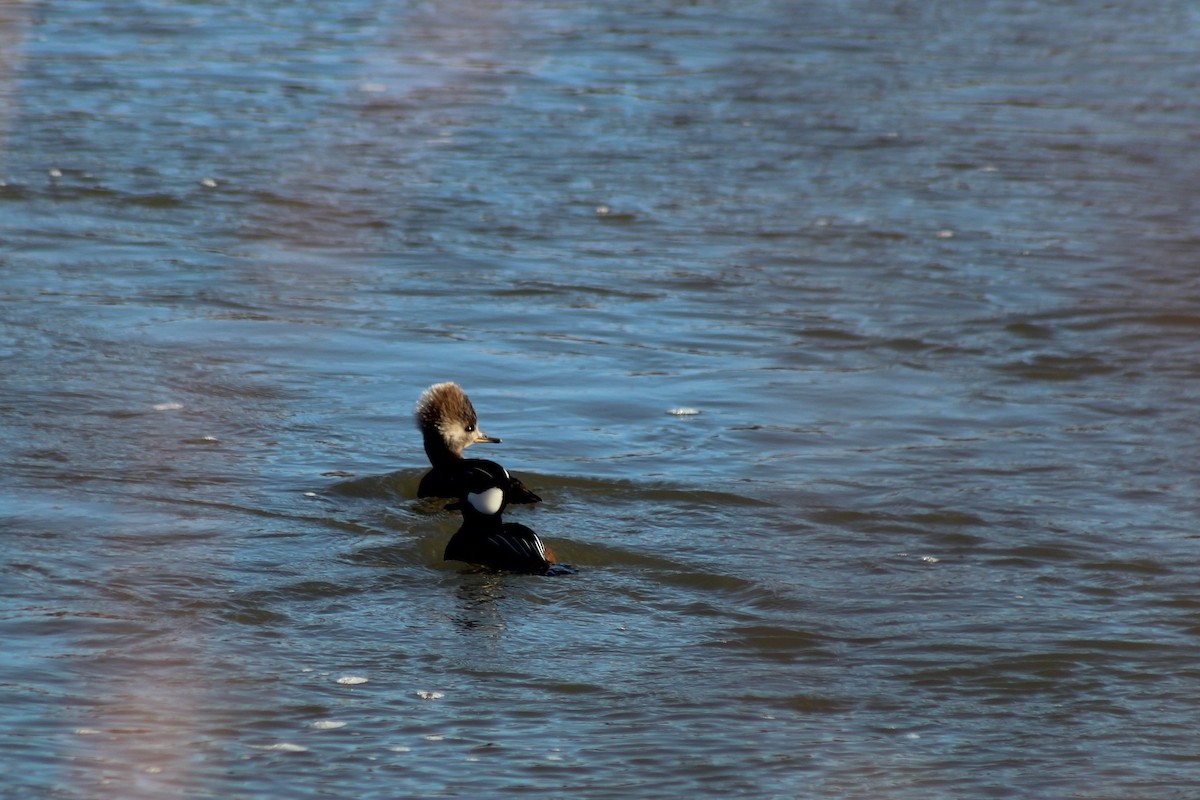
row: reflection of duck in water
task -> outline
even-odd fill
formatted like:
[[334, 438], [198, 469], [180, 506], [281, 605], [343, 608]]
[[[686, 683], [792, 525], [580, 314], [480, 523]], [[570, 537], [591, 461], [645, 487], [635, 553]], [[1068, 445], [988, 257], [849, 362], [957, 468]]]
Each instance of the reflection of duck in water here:
[[503, 522], [501, 514], [509, 501], [509, 488], [513, 480], [501, 466], [487, 461], [468, 461], [459, 476], [462, 493], [460, 500], [446, 508], [462, 510], [463, 524], [447, 544], [444, 560], [462, 561], [494, 569], [517, 573], [551, 575], [573, 573], [573, 568], [558, 564], [553, 553], [533, 530], [521, 524]]
[[422, 393], [414, 408], [414, 419], [423, 436], [424, 448], [433, 468], [422, 479], [418, 489], [418, 497], [462, 497], [461, 484], [463, 473], [472, 465], [490, 465], [500, 470], [510, 483], [504, 488], [508, 503], [536, 503], [542, 499], [494, 462], [478, 459], [464, 459], [461, 452], [473, 443], [501, 443], [500, 439], [485, 435], [478, 427], [477, 415], [468, 397], [456, 383], [446, 382], [432, 385]]

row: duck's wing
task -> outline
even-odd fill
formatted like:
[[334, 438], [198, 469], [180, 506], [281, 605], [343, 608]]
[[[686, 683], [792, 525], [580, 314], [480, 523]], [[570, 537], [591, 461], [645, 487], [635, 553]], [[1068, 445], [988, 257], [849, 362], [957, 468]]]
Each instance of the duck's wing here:
[[515, 571], [542, 571], [554, 562], [554, 557], [536, 533], [528, 527], [515, 523], [504, 524], [499, 530], [487, 534], [486, 541], [490, 550], [495, 553], [497, 561], [508, 562], [503, 568]]
[[516, 504], [529, 504], [541, 502], [542, 498], [530, 490], [519, 480], [515, 478], [511, 478], [511, 482], [506, 492], [509, 503]]
[[554, 555], [536, 533], [527, 527], [516, 523], [506, 523], [500, 528], [488, 531], [462, 529], [448, 542], [443, 559], [450, 561], [461, 561], [511, 573], [553, 576], [575, 574], [576, 570], [571, 566], [558, 564]]

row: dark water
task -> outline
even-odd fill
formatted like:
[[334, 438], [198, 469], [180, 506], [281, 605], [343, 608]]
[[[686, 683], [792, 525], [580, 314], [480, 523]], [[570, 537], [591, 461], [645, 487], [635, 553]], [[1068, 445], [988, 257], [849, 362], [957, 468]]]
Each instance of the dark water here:
[[[83, 1], [0, 4], [0, 531], [0, 748], [5, 798], [350, 797], [1192, 798], [1200, 792], [1200, 626], [1196, 400], [1200, 396], [1199, 13], [1193, 3], [873, 2], [328, 2]], [[412, 497], [425, 460], [408, 414], [421, 388], [447, 378], [463, 383], [499, 445], [489, 450], [547, 499], [510, 515], [537, 529], [580, 574], [557, 579], [483, 575], [439, 560], [456, 518]]]

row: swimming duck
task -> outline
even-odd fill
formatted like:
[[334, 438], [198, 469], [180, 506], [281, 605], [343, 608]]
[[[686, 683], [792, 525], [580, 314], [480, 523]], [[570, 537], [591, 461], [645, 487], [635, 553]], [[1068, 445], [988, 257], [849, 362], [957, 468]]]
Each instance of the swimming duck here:
[[474, 443], [500, 443], [501, 439], [486, 435], [479, 429], [476, 411], [466, 394], [455, 382], [445, 382], [432, 385], [422, 393], [414, 408], [414, 418], [418, 428], [422, 432], [424, 448], [432, 466], [432, 470], [423, 477], [418, 488], [418, 497], [461, 497], [461, 482], [464, 471], [471, 465], [485, 464], [500, 470], [511, 482], [505, 488], [509, 503], [536, 503], [542, 499], [496, 463], [481, 459], [464, 459], [461, 452]]
[[553, 553], [533, 530], [524, 525], [503, 522], [501, 514], [509, 501], [510, 476], [503, 468], [492, 462], [469, 463], [460, 474], [462, 494], [459, 500], [446, 508], [462, 510], [463, 524], [446, 545], [444, 560], [465, 562], [503, 571], [526, 574], [554, 575], [574, 573], [572, 568], [558, 564]]

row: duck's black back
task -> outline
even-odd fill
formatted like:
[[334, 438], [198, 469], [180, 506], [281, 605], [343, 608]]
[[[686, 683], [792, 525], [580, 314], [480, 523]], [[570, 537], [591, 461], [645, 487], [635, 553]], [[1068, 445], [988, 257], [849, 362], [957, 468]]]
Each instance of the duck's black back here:
[[513, 477], [498, 462], [482, 459], [462, 459], [451, 463], [435, 467], [422, 478], [418, 488], [418, 497], [447, 497], [460, 498], [469, 488], [466, 484], [467, 474], [474, 469], [483, 469], [507, 485], [502, 485], [508, 503], [527, 504], [540, 502], [541, 498], [526, 487], [517, 479]]
[[526, 526], [516, 523], [506, 523], [495, 525], [465, 523], [448, 543], [444, 555], [444, 559], [466, 562], [504, 571], [519, 573], [545, 573], [552, 565], [547, 550], [535, 532]]

